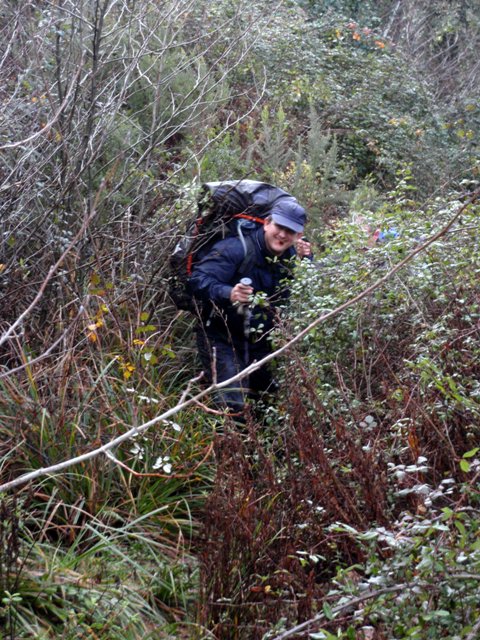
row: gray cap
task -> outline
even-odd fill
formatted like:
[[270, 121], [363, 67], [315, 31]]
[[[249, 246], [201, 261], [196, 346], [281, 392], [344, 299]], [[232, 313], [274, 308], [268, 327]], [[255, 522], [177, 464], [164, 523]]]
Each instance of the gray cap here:
[[304, 226], [306, 223], [306, 213], [303, 207], [293, 198], [288, 198], [280, 199], [274, 206], [271, 213], [272, 220], [277, 224], [287, 228], [297, 233], [303, 232]]

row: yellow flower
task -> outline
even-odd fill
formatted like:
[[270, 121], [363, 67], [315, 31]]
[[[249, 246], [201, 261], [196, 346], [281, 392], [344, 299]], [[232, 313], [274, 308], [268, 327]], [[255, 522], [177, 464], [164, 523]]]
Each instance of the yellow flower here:
[[128, 380], [131, 376], [132, 374], [135, 370], [135, 365], [134, 367], [131, 363], [127, 363], [122, 367], [123, 371], [123, 376], [124, 380]]

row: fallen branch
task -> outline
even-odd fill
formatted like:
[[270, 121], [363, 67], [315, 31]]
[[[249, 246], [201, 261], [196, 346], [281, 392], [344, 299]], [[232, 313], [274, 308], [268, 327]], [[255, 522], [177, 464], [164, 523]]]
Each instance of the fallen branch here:
[[469, 206], [475, 201], [480, 194], [480, 188], [469, 199], [438, 232], [421, 244], [382, 277], [357, 295], [334, 309], [320, 316], [284, 345], [262, 359], [253, 363], [237, 374], [229, 379], [220, 383], [215, 383], [186, 400], [186, 391], [182, 395], [181, 400], [173, 407], [156, 417], [139, 426], [133, 428], [102, 446], [80, 455], [51, 466], [38, 469], [22, 475], [11, 481], [0, 485], [0, 491], [6, 491], [30, 481], [46, 475], [57, 473], [77, 464], [84, 462], [107, 452], [133, 437], [146, 431], [154, 425], [166, 420], [215, 391], [229, 386], [257, 370], [265, 364], [283, 353], [300, 341], [317, 326], [340, 314], [345, 310], [355, 305], [378, 289], [419, 254], [448, 232], [465, 210]]
[[[416, 587], [425, 587], [425, 585], [414, 583], [410, 584], [406, 583], [367, 592], [361, 596], [353, 598], [347, 602], [331, 609], [331, 615], [334, 616], [343, 611], [350, 609], [367, 600], [375, 598], [379, 596], [398, 592]], [[272, 640], [284, 640], [314, 625], [327, 618], [326, 614], [323, 612], [318, 614], [314, 617], [274, 637]]]

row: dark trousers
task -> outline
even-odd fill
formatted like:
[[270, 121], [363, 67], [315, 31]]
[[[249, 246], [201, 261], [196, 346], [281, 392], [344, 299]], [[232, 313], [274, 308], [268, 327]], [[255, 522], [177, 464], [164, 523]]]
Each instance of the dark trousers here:
[[[201, 325], [197, 330], [197, 344], [200, 360], [208, 383], [215, 382], [219, 383], [227, 380], [238, 374], [250, 364], [261, 359], [270, 353], [269, 345], [265, 340], [251, 343], [244, 339], [229, 338], [206, 331]], [[266, 364], [249, 375], [234, 382], [229, 386], [217, 390], [216, 397], [218, 404], [236, 413], [240, 412], [244, 409], [247, 398], [257, 398], [261, 393], [272, 391], [274, 386], [271, 371]]]

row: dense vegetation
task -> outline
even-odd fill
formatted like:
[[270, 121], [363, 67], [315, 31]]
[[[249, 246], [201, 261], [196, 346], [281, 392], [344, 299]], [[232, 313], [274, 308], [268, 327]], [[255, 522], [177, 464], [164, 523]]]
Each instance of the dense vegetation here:
[[[479, 160], [480, 8], [479, 0], [327, 1], [81, 0], [6, 2], [0, 8], [0, 294], [0, 638], [125, 640], [175, 638], [259, 640], [293, 638], [388, 640], [438, 638], [473, 640], [479, 633], [480, 315]], [[168, 257], [192, 212], [202, 181], [253, 176], [290, 190], [308, 209], [316, 262], [298, 267], [291, 299], [273, 341], [280, 348], [303, 332], [278, 359], [279, 398], [251, 416], [243, 434], [214, 408], [197, 375], [191, 315], [176, 310], [168, 295]]]

